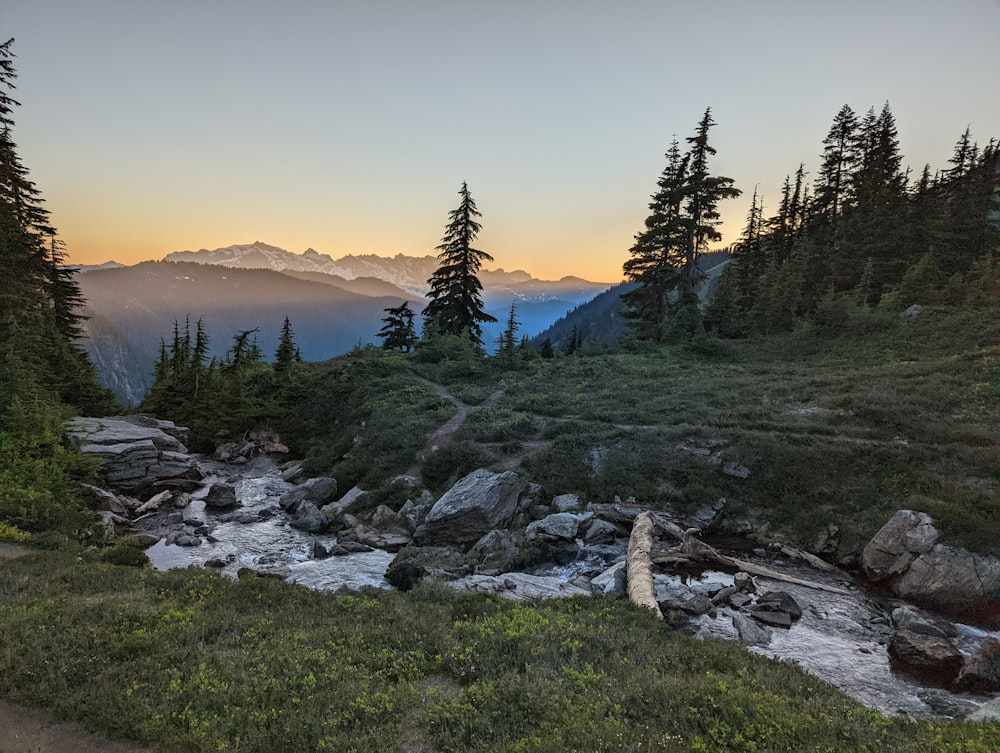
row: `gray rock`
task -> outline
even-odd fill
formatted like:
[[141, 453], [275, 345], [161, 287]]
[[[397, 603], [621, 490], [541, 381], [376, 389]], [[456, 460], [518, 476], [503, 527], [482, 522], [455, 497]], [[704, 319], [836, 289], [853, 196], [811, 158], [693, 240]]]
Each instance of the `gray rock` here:
[[750, 468], [730, 460], [723, 465], [723, 472], [728, 475], [743, 479], [747, 479], [750, 475]]
[[503, 529], [494, 529], [487, 533], [471, 547], [465, 558], [481, 569], [489, 569], [503, 572], [514, 568], [514, 563], [519, 557], [526, 541], [524, 533]]
[[308, 480], [291, 490], [281, 495], [279, 502], [280, 508], [293, 513], [301, 503], [308, 501], [318, 508], [322, 507], [337, 494], [337, 483], [335, 479], [328, 477], [317, 477]]
[[771, 635], [770, 631], [755, 622], [743, 614], [737, 613], [732, 614], [733, 623], [738, 633], [740, 641], [748, 645], [755, 646], [764, 646], [769, 644], [771, 640]]
[[236, 496], [234, 487], [228, 484], [221, 483], [217, 483], [210, 486], [204, 496], [204, 502], [207, 508], [218, 510], [221, 509], [230, 509], [238, 505], [238, 501]]
[[101, 418], [79, 417], [66, 423], [67, 436], [85, 454], [97, 457], [102, 461], [101, 473], [109, 486], [130, 493], [151, 488], [155, 483], [183, 477], [193, 479], [201, 477], [183, 443], [174, 435], [165, 431], [163, 427], [173, 427], [177, 434], [183, 434], [181, 430], [168, 422], [148, 421], [149, 425], [141, 425], [128, 417], [113, 417]]
[[937, 611], [978, 621], [982, 618], [990, 627], [1000, 623], [998, 613], [1000, 586], [1000, 558], [976, 554], [961, 548], [939, 545], [915, 558], [893, 589], [897, 595]]
[[437, 546], [420, 547], [416, 546], [408, 546], [399, 551], [387, 569], [385, 579], [395, 587], [401, 590], [408, 590], [418, 581], [426, 577], [445, 580], [452, 579], [467, 574], [468, 569], [464, 555], [451, 547]]
[[916, 632], [906, 627], [898, 629], [893, 635], [888, 646], [889, 654], [896, 664], [905, 670], [937, 684], [944, 686], [950, 685], [956, 681], [963, 665], [963, 658], [961, 653], [948, 638]]
[[880, 581], [901, 575], [907, 570], [918, 555], [931, 551], [940, 535], [927, 514], [909, 510], [900, 510], [880, 529], [866, 546], [862, 554], [862, 567], [868, 578], [874, 581]]
[[529, 602], [541, 599], [547, 599], [586, 595], [592, 592], [586, 587], [564, 582], [554, 577], [529, 575], [525, 573], [507, 573], [499, 576], [471, 575], [448, 582], [447, 585], [458, 590], [490, 593], [494, 593], [504, 598], [520, 602]]
[[[591, 591], [605, 595], [624, 595], [626, 591], [625, 574], [625, 562], [623, 561], [613, 565], [591, 580]], [[617, 576], [621, 574], [620, 578]]]
[[791, 595], [783, 591], [770, 591], [759, 597], [754, 608], [755, 614], [763, 612], [782, 613], [788, 614], [793, 619], [799, 619], [802, 615], [802, 610], [800, 606]]
[[358, 502], [363, 495], [367, 493], [366, 491], [357, 486], [354, 486], [340, 498], [335, 501], [329, 502], [321, 507], [324, 512], [330, 514], [347, 513], [356, 507]]
[[398, 529], [394, 530], [381, 530], [362, 524], [354, 528], [355, 535], [360, 543], [375, 549], [379, 549], [389, 552], [397, 552], [411, 543], [412, 537], [407, 531]]
[[551, 502], [551, 507], [557, 512], [572, 512], [580, 509], [582, 505], [579, 496], [575, 494], [563, 494], [553, 498]]
[[298, 463], [291, 463], [281, 471], [280, 477], [284, 481], [289, 482], [293, 482], [302, 477], [304, 473], [302, 466]]
[[626, 536], [626, 534], [618, 529], [613, 523], [602, 519], [594, 518], [584, 528], [582, 535], [584, 542], [588, 544], [597, 544], [610, 542], [617, 538]]
[[979, 723], [1000, 721], [1000, 697], [983, 703], [977, 710], [967, 716], [965, 720], [970, 722]]
[[898, 315], [900, 319], [909, 320], [915, 319], [923, 313], [924, 307], [919, 304], [913, 304]]
[[574, 541], [577, 537], [581, 526], [593, 518], [593, 513], [582, 513], [559, 512], [547, 516], [541, 520], [533, 522], [527, 526], [526, 535], [528, 539], [537, 539], [543, 541]]
[[687, 528], [695, 528], [701, 531], [705, 531], [709, 529], [717, 523], [721, 514], [727, 503], [726, 498], [720, 498], [714, 502], [704, 505], [695, 512], [687, 521]]
[[517, 511], [520, 498], [526, 487], [525, 481], [514, 472], [494, 473], [485, 469], [479, 469], [469, 474], [458, 482], [436, 502], [414, 534], [414, 541], [421, 546], [446, 544], [465, 548], [478, 540], [491, 529], [505, 527]]
[[289, 525], [294, 528], [310, 533], [319, 533], [326, 529], [329, 523], [327, 516], [313, 503], [309, 501], [302, 501], [298, 506]]
[[1000, 642], [992, 637], [983, 641], [967, 654], [963, 654], [963, 665], [953, 685], [954, 689], [965, 692], [990, 693], [1000, 690]]

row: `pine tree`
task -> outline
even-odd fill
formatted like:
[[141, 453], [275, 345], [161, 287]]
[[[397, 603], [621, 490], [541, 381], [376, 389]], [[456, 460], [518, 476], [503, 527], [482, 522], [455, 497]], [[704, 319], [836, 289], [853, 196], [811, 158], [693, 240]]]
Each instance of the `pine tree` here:
[[815, 212], [826, 221], [834, 221], [841, 215], [847, 202], [848, 190], [853, 180], [853, 174], [858, 162], [859, 125], [856, 115], [849, 105], [845, 104], [837, 114], [823, 143], [824, 147], [821, 166], [817, 178], [815, 193]]
[[297, 348], [294, 341], [294, 334], [288, 317], [286, 316], [283, 323], [279, 340], [279, 344], [276, 351], [274, 369], [276, 373], [281, 373], [287, 371], [296, 361]]
[[436, 247], [441, 264], [429, 280], [429, 302], [423, 313], [424, 319], [440, 334], [466, 336], [476, 345], [482, 345], [482, 323], [498, 321], [485, 311], [481, 295], [482, 285], [477, 275], [484, 261], [494, 261], [490, 254], [472, 247], [482, 228], [476, 218], [481, 216], [464, 180], [460, 190], [461, 201], [458, 207], [449, 213], [449, 221], [441, 244]]
[[5, 382], [0, 409], [0, 425], [11, 400], [19, 395], [65, 403], [76, 410], [93, 414], [116, 409], [117, 405], [110, 392], [100, 385], [95, 368], [77, 342], [82, 335], [83, 317], [77, 312], [84, 302], [73, 271], [64, 267], [65, 254], [52, 226], [40, 194], [20, 161], [13, 138], [13, 110], [18, 104], [9, 93], [14, 88], [13, 39], [0, 45], [0, 362], [0, 382]]
[[500, 336], [500, 351], [512, 352], [515, 348], [515, 344], [516, 340], [515, 336], [520, 327], [516, 317], [516, 304], [512, 300], [510, 311], [505, 329]]
[[405, 301], [399, 306], [385, 308], [387, 316], [381, 319], [384, 325], [376, 335], [384, 340], [382, 346], [386, 350], [400, 350], [404, 352], [410, 352], [416, 343], [417, 339], [414, 324], [415, 313], [409, 308], [409, 303]]
[[[733, 186], [732, 178], [710, 175], [708, 159], [717, 152], [709, 143], [709, 131], [714, 124], [709, 107], [705, 112], [693, 136], [686, 138], [689, 148], [686, 154], [681, 154], [676, 138], [667, 154], [667, 165], [658, 183], [659, 191], [653, 195], [645, 230], [638, 234], [623, 269], [629, 279], [640, 283], [639, 287], [622, 297], [631, 309], [628, 314], [637, 324], [637, 336], [662, 339], [667, 330], [690, 336], [702, 326], [697, 287], [703, 276], [698, 262], [700, 255], [707, 251], [709, 243], [720, 240], [718, 204], [721, 200], [738, 196], [741, 192]], [[665, 331], [663, 327], [665, 313], [674, 320]]]

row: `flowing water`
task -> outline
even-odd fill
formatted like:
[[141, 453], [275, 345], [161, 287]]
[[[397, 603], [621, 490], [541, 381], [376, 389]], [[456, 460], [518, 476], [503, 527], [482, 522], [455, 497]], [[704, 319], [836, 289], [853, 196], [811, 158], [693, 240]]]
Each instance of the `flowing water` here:
[[313, 547], [317, 542], [331, 547], [337, 540], [333, 537], [306, 533], [289, 526], [287, 517], [278, 505], [278, 498], [294, 486], [282, 480], [274, 462], [266, 458], [258, 458], [243, 466], [232, 466], [205, 460], [200, 465], [206, 484], [226, 482], [233, 485], [241, 506], [235, 511], [217, 512], [206, 508], [203, 501], [196, 498], [184, 512], [185, 521], [198, 521], [211, 528], [211, 541], [202, 536], [201, 546], [189, 547], [167, 544], [165, 538], [145, 551], [154, 567], [161, 570], [178, 567], [201, 566], [210, 559], [217, 558], [227, 562], [221, 571], [234, 579], [241, 567], [279, 574], [294, 582], [320, 590], [357, 589], [367, 586], [389, 588], [383, 576], [394, 555], [379, 550], [323, 559], [313, 559]]
[[[757, 557], [757, 563], [790, 575], [847, 588], [850, 594], [843, 595], [761, 577], [757, 577], [758, 590], [784, 590], [803, 607], [803, 616], [788, 629], [772, 628], [769, 642], [750, 650], [781, 660], [792, 661], [869, 707], [889, 715], [901, 713], [914, 717], [962, 717], [977, 708], [986, 698], [926, 687], [891, 668], [886, 645], [890, 634], [889, 613], [898, 603], [875, 599], [845, 575], [826, 573], [789, 562]], [[335, 537], [305, 533], [290, 527], [277, 499], [294, 485], [283, 481], [273, 460], [261, 458], [239, 467], [204, 460], [201, 465], [206, 483], [221, 482], [233, 483], [241, 506], [234, 512], [218, 513], [207, 509], [198, 498], [183, 512], [188, 526], [196, 522], [209, 526], [211, 539], [194, 548], [171, 545], [162, 540], [146, 551], [156, 569], [204, 565], [207, 560], [217, 557], [226, 562], [221, 572], [234, 578], [242, 567], [273, 573], [314, 589], [335, 591], [342, 588], [389, 587], [383, 576], [394, 555], [379, 550], [324, 559], [313, 559], [313, 544], [334, 545]], [[701, 638], [739, 639], [731, 608], [718, 608], [713, 618], [704, 614], [691, 622]], [[692, 576], [656, 576], [681, 583], [692, 592], [708, 595], [733, 582], [730, 574], [708, 570]], [[612, 550], [581, 553], [576, 561], [534, 571], [570, 580], [607, 560]], [[984, 632], [960, 625], [962, 633], [972, 638]]]

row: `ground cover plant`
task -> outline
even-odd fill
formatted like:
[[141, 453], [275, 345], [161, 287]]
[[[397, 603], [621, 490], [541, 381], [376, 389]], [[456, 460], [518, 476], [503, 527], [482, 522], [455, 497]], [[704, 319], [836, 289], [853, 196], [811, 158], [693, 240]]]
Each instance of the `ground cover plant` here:
[[686, 638], [624, 600], [584, 598], [526, 606], [483, 595], [459, 595], [441, 587], [425, 586], [408, 593], [370, 590], [342, 597], [264, 578], [232, 582], [212, 572], [190, 569], [159, 573], [147, 568], [109, 565], [87, 552], [65, 550], [30, 555], [6, 563], [0, 574], [0, 695], [122, 738], [175, 751], [547, 751], [950, 751], [976, 753], [995, 750], [1000, 725], [910, 721], [872, 713], [796, 667], [750, 654], [738, 645]]

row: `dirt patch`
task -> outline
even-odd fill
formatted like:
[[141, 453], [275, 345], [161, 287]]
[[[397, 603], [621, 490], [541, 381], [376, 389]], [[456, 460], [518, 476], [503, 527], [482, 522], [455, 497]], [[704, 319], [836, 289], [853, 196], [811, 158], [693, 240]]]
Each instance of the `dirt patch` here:
[[112, 741], [88, 731], [76, 724], [53, 721], [41, 714], [0, 700], [0, 750], [4, 753], [157, 753], [153, 749], [136, 747], [132, 745]]
[[30, 547], [10, 542], [0, 542], [0, 560], [5, 559], [11, 559], [26, 555], [33, 551]]

